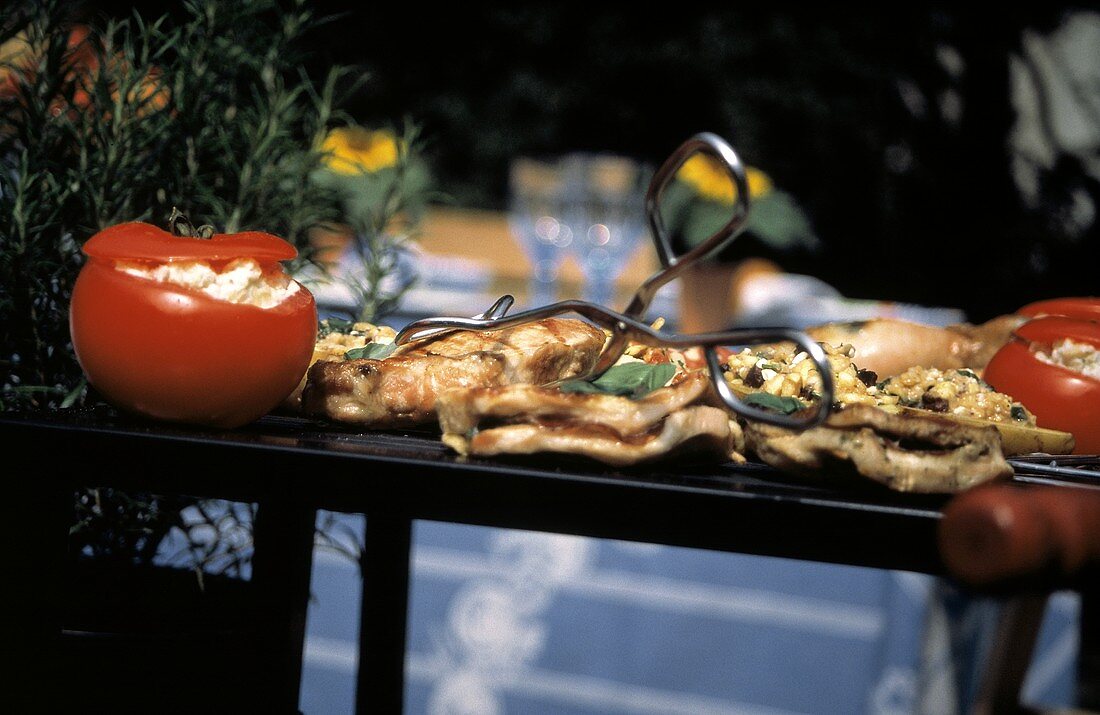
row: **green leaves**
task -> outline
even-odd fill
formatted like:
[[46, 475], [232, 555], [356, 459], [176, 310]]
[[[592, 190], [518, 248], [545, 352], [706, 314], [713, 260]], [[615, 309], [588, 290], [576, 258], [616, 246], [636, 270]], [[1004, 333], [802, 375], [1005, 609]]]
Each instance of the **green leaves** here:
[[741, 399], [745, 404], [767, 410], [789, 415], [793, 413], [806, 408], [806, 404], [794, 397], [782, 397], [763, 392], [754, 392]]
[[[775, 250], [786, 251], [800, 249], [812, 252], [820, 249], [821, 244], [807, 215], [790, 194], [778, 189], [773, 189], [765, 195], [754, 199], [746, 230], [759, 238], [764, 245]], [[682, 237], [687, 246], [692, 247], [702, 242], [729, 219], [732, 213], [732, 206], [700, 197], [686, 182], [677, 180], [668, 187], [662, 201], [661, 214], [669, 230]]]
[[[401, 135], [397, 139], [398, 154], [394, 166], [354, 177], [336, 176], [324, 170], [315, 171], [311, 176], [312, 186], [333, 191], [340, 197], [344, 221], [351, 230], [351, 241], [348, 249], [354, 268], [339, 279], [353, 293], [355, 305], [353, 315], [361, 322], [375, 322], [394, 310], [415, 281], [415, 276], [401, 269], [402, 258], [407, 256], [415, 225], [431, 194], [430, 173], [419, 156], [421, 145], [419, 129], [408, 120]], [[398, 216], [404, 216], [408, 221], [393, 221]]]
[[572, 380], [562, 383], [559, 389], [564, 392], [602, 394], [625, 396], [637, 399], [664, 385], [675, 375], [676, 367], [673, 363], [650, 364], [639, 362], [620, 364], [612, 367], [594, 381]]
[[370, 343], [360, 348], [354, 348], [347, 351], [344, 356], [345, 360], [360, 359], [373, 359], [380, 360], [390, 356], [395, 350], [397, 346], [393, 343], [384, 344], [382, 343]]

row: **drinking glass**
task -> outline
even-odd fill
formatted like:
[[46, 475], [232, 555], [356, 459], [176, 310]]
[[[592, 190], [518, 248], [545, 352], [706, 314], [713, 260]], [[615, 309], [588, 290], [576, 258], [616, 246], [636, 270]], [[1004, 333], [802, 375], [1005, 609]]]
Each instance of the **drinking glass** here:
[[571, 228], [571, 246], [584, 275], [584, 299], [612, 308], [616, 280], [629, 262], [647, 229], [644, 207], [645, 188], [649, 173], [643, 165], [626, 157], [597, 154], [570, 154], [562, 159], [562, 172], [565, 177], [566, 193], [566, 219]]
[[520, 157], [511, 162], [509, 177], [509, 203], [508, 212], [510, 228], [532, 263], [531, 294], [530, 303], [532, 307], [544, 305], [555, 301], [560, 270], [573, 239], [572, 227], [562, 219], [565, 207], [566, 187], [559, 163]]

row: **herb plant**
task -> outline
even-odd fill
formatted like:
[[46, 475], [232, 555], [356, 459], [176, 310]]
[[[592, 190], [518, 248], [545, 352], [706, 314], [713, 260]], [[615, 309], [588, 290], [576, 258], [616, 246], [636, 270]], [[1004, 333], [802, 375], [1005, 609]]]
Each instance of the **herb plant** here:
[[0, 110], [0, 357], [3, 403], [59, 406], [76, 400], [80, 374], [68, 340], [67, 310], [71, 288], [81, 264], [80, 245], [98, 230], [120, 222], [142, 220], [163, 225], [174, 206], [201, 222], [214, 224], [221, 233], [260, 228], [288, 239], [308, 255], [307, 231], [312, 225], [340, 219], [340, 203], [334, 191], [307, 180], [323, 161], [320, 141], [327, 124], [338, 119], [336, 88], [348, 71], [336, 67], [317, 85], [301, 71], [300, 39], [319, 22], [303, 2], [187, 0], [178, 23], [165, 18], [150, 22], [139, 15], [89, 26], [72, 22], [71, 3], [53, 0], [0, 4]]
[[[252, 229], [277, 234], [299, 247], [301, 261], [310, 260], [309, 232], [315, 226], [348, 223], [346, 197], [334, 187], [310, 179], [324, 168], [328, 153], [322, 144], [330, 125], [352, 123], [337, 107], [356, 86], [349, 68], [336, 67], [315, 82], [303, 70], [302, 39], [322, 23], [302, 0], [186, 0], [168, 16], [150, 21], [136, 13], [127, 18], [81, 22], [79, 5], [61, 0], [18, 0], [0, 4], [0, 409], [69, 407], [80, 402], [86, 392], [69, 338], [68, 309], [72, 287], [83, 261], [80, 246], [99, 230], [125, 221], [145, 221], [165, 226], [174, 207], [223, 234]], [[239, 574], [249, 551], [236, 547], [225, 551], [190, 537], [196, 522], [219, 527], [228, 517], [212, 517], [201, 500], [90, 488], [76, 492], [70, 542], [75, 551], [125, 562], [149, 562], [167, 533], [184, 531], [184, 547], [198, 566]], [[372, 226], [385, 226], [402, 205], [401, 171], [372, 216]], [[371, 258], [392, 255], [385, 232], [373, 232], [374, 252], [365, 259], [370, 279], [380, 283], [390, 265]], [[186, 508], [198, 522], [180, 516]]]

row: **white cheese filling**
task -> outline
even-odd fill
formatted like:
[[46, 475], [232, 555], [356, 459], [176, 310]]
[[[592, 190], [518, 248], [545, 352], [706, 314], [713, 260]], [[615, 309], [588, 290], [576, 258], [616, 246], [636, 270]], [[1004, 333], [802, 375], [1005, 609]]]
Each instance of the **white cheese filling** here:
[[199, 291], [215, 299], [232, 303], [253, 305], [264, 309], [275, 307], [299, 291], [301, 287], [284, 273], [265, 274], [259, 263], [252, 259], [238, 259], [228, 263], [221, 272], [215, 271], [208, 263], [201, 261], [170, 262], [151, 266], [142, 264], [122, 262], [116, 263], [116, 269], [137, 277], [175, 285]]
[[1076, 342], [1068, 338], [1058, 343], [1053, 345], [1050, 354], [1040, 351], [1035, 352], [1036, 358], [1046, 363], [1055, 365], [1079, 372], [1095, 379], [1100, 379], [1100, 352], [1090, 344]]

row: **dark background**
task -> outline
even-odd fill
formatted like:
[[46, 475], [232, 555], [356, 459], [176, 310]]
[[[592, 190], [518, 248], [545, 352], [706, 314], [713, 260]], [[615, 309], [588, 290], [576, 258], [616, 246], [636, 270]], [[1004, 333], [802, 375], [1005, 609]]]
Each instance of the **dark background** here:
[[[1097, 293], [1098, 225], [1076, 226], [1065, 220], [1074, 189], [1100, 201], [1097, 182], [1084, 171], [1080, 159], [1066, 154], [1042, 178], [1039, 205], [1026, 208], [1012, 179], [1007, 138], [1016, 116], [1009, 96], [1009, 58], [1019, 51], [1025, 29], [1048, 34], [1075, 8], [1056, 6], [1019, 10], [954, 10], [911, 4], [859, 10], [799, 12], [664, 6], [651, 11], [535, 4], [503, 9], [464, 3], [432, 7], [398, 3], [354, 4], [326, 0], [312, 4], [320, 15], [341, 16], [314, 33], [310, 70], [319, 73], [332, 63], [358, 65], [369, 79], [346, 107], [362, 124], [399, 124], [408, 117], [422, 128], [439, 186], [454, 204], [484, 208], [504, 207], [508, 159], [519, 154], [550, 154], [574, 150], [614, 151], [658, 163], [681, 141], [699, 130], [715, 131], [731, 141], [749, 164], [761, 167], [805, 208], [826, 249], [810, 263], [795, 257], [776, 257], [789, 270], [811, 272], [852, 297], [889, 299], [965, 308], [972, 320], [981, 320], [1041, 297]], [[945, 116], [940, 98], [949, 90], [960, 113]], [[944, 47], [961, 60], [961, 72], [941, 60]]]

